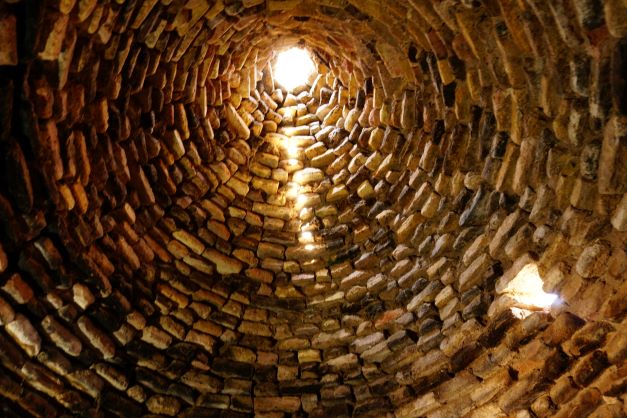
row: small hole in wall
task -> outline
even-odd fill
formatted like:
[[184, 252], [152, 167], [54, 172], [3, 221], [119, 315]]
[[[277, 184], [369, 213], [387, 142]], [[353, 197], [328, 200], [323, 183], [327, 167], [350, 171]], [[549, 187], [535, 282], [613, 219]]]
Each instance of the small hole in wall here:
[[306, 85], [309, 79], [315, 70], [315, 65], [310, 55], [305, 49], [299, 48], [291, 48], [278, 54], [274, 69], [274, 74], [277, 82], [289, 92], [300, 86]]
[[535, 311], [549, 311], [551, 307], [559, 301], [558, 295], [544, 292], [543, 287], [544, 282], [539, 272], [537, 264], [530, 263], [525, 265], [503, 289], [498, 292], [510, 299], [512, 312], [518, 317], [523, 318]]

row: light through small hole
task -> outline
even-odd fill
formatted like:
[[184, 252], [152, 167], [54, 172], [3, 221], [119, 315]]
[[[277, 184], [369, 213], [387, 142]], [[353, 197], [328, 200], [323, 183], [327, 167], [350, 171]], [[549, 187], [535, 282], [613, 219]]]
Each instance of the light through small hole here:
[[314, 64], [308, 52], [303, 49], [295, 47], [279, 53], [274, 69], [274, 75], [277, 82], [282, 86], [289, 91], [306, 84], [310, 76], [315, 70]]
[[543, 281], [540, 275], [537, 264], [530, 263], [525, 265], [505, 287], [500, 292], [507, 295], [515, 300], [518, 306], [513, 309], [514, 313], [523, 318], [535, 310], [542, 310], [546, 311], [550, 310], [551, 306], [560, 301], [558, 295], [544, 292], [543, 287]]

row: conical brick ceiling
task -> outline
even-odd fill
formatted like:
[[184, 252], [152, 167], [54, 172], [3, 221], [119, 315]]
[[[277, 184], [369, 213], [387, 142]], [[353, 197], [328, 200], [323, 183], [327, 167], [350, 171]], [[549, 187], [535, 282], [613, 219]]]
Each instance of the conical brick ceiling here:
[[[0, 417], [71, 417], [624, 417], [627, 345], [627, 99], [625, 95], [627, 8], [623, 0], [4, 0], [0, 6]], [[275, 77], [273, 64], [280, 52], [293, 46], [308, 50], [317, 68], [306, 84], [287, 91]]]

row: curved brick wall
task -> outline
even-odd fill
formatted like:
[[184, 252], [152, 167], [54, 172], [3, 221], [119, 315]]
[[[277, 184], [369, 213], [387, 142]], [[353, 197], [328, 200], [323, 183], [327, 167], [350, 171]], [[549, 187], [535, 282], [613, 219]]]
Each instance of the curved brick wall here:
[[[410, 0], [406, 1], [346, 0], [8, 0], [0, 5], [0, 415], [8, 417], [142, 417], [336, 416], [409, 417], [621, 417], [626, 415], [627, 299], [627, 98], [625, 94], [627, 7], [622, 0]], [[312, 51], [318, 70], [308, 85], [289, 94], [275, 82], [270, 65], [279, 49], [297, 43]], [[529, 264], [537, 265], [545, 290], [560, 297], [549, 310], [526, 305], [509, 289], [519, 271]]]

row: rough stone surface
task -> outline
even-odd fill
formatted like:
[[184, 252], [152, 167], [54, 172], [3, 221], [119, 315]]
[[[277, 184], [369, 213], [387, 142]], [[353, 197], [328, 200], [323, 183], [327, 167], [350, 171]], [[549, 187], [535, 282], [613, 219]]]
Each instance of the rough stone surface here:
[[[522, 1], [260, 0], [33, 1], [11, 0], [0, 3], [0, 416], [67, 417], [213, 416], [410, 417], [616, 417], [625, 415], [627, 170], [627, 103], [625, 97], [627, 8], [622, 0]], [[273, 66], [278, 52], [297, 44], [312, 51], [315, 70], [304, 84], [287, 91]], [[558, 296], [554, 304], [540, 289]]]

